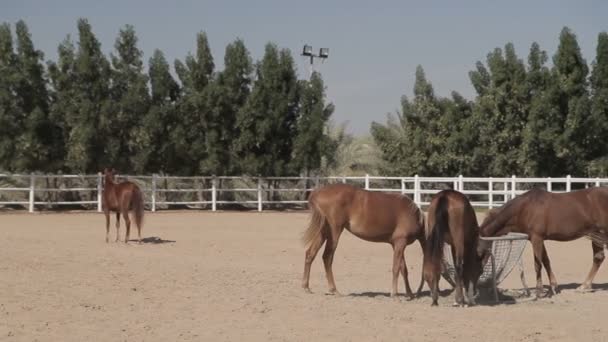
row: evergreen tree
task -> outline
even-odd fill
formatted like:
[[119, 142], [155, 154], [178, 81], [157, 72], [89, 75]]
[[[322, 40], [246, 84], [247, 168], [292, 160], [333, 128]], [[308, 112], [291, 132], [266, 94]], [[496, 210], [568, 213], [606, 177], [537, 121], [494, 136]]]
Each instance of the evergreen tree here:
[[487, 56], [488, 70], [478, 63], [477, 70], [470, 73], [470, 77], [474, 87], [478, 92], [472, 119], [480, 130], [479, 148], [473, 152], [473, 158], [477, 165], [487, 165], [486, 169], [480, 171], [484, 174], [498, 175], [502, 176], [515, 174], [519, 171], [518, 158], [522, 142], [522, 133], [529, 108], [527, 89], [525, 64], [516, 56], [514, 46], [510, 43], [505, 46], [504, 54], [502, 49], [497, 48]]
[[15, 93], [23, 116], [23, 124], [20, 128], [19, 136], [15, 144], [16, 150], [15, 169], [21, 171], [53, 171], [51, 162], [53, 146], [54, 130], [49, 119], [49, 98], [46, 86], [45, 71], [42, 62], [44, 53], [34, 48], [29, 31], [25, 22], [21, 21], [16, 23], [17, 53], [16, 58], [18, 70]]
[[239, 164], [235, 154], [235, 148], [234, 143], [238, 136], [236, 129], [236, 120], [237, 114], [243, 107], [250, 92], [250, 87], [253, 68], [250, 55], [242, 40], [238, 39], [226, 47], [224, 62], [225, 68], [210, 85], [207, 94], [207, 103], [208, 113], [205, 145], [206, 157], [200, 164], [200, 171], [206, 174], [235, 174], [238, 169]]
[[97, 129], [105, 125], [100, 123], [100, 116], [110, 110], [109, 105], [110, 93], [109, 89], [110, 73], [109, 63], [101, 51], [101, 45], [91, 30], [91, 26], [86, 19], [78, 19], [79, 40], [74, 62], [74, 95], [72, 99], [75, 111], [66, 113], [66, 122], [70, 125], [67, 146], [67, 165], [71, 172], [96, 172], [113, 163], [111, 150], [114, 146], [109, 146], [106, 142], [104, 132]]
[[141, 129], [138, 134], [140, 140], [134, 158], [137, 172], [141, 167], [148, 172], [166, 172], [175, 167], [174, 159], [175, 153], [170, 138], [171, 129], [178, 124], [175, 105], [179, 98], [179, 86], [170, 73], [170, 68], [161, 50], [155, 50], [149, 61], [149, 75], [151, 90], [151, 105], [149, 110], [145, 115], [141, 124]]
[[182, 85], [182, 95], [178, 104], [179, 118], [169, 134], [173, 145], [172, 151], [176, 153], [175, 162], [171, 171], [175, 173], [191, 175], [199, 173], [199, 164], [206, 158], [205, 151], [205, 136], [208, 125], [207, 119], [209, 108], [207, 108], [207, 87], [213, 79], [214, 62], [208, 44], [207, 35], [201, 31], [197, 36], [197, 46], [196, 55], [188, 55], [183, 63], [177, 59], [175, 63], [175, 68]]
[[386, 163], [391, 169], [386, 171], [393, 174], [410, 175], [416, 174], [433, 175], [441, 174], [447, 166], [444, 157], [444, 146], [447, 132], [442, 132], [441, 122], [443, 111], [440, 101], [436, 97], [432, 86], [427, 80], [423, 68], [417, 66], [413, 102], [403, 95], [401, 102], [401, 112], [389, 117], [386, 126], [373, 122], [371, 131], [375, 141], [382, 153]]
[[575, 35], [569, 28], [565, 27], [561, 32], [557, 51], [553, 58], [553, 67], [552, 71], [554, 83], [551, 92], [551, 104], [555, 107], [557, 121], [561, 126], [559, 131], [563, 133], [555, 141], [555, 147], [559, 161], [559, 170], [566, 174], [581, 175], [585, 170], [585, 163], [590, 146], [597, 143], [597, 141], [589, 141], [588, 132], [593, 129], [593, 123], [589, 114], [590, 106], [587, 88], [587, 82], [588, 68], [586, 62], [583, 58]]
[[111, 56], [113, 67], [111, 85], [111, 110], [102, 113], [101, 127], [106, 133], [107, 144], [106, 149], [107, 157], [115, 167], [126, 172], [144, 172], [147, 162], [143, 155], [138, 153], [140, 149], [157, 148], [150, 145], [150, 140], [145, 128], [141, 124], [149, 109], [150, 101], [149, 91], [147, 85], [148, 79], [143, 70], [142, 52], [137, 47], [137, 37], [133, 27], [128, 25], [120, 31], [115, 44], [116, 54]]
[[595, 176], [604, 177], [608, 176], [608, 144], [604, 143], [608, 135], [608, 32], [603, 32], [598, 35], [598, 42], [596, 52], [596, 58], [593, 64], [593, 69], [590, 79], [592, 99], [591, 112], [591, 126], [587, 137], [590, 141], [588, 153], [588, 158], [589, 162], [587, 170], [589, 176]]
[[551, 106], [549, 88], [553, 84], [549, 68], [545, 65], [548, 59], [546, 52], [541, 50], [537, 43], [533, 43], [528, 58], [528, 66], [527, 79], [530, 108], [526, 125], [522, 134], [522, 147], [519, 155], [520, 175], [525, 176], [543, 176], [560, 175], [560, 170], [555, 167], [559, 165], [554, 148], [554, 142], [559, 133], [559, 126], [555, 111]]
[[293, 138], [295, 134], [298, 110], [298, 90], [296, 73], [292, 56], [288, 50], [280, 50], [273, 44], [267, 44], [263, 59], [256, 65], [256, 74], [257, 78], [253, 86], [253, 90], [244, 107], [237, 117], [237, 125], [239, 133], [237, 144], [237, 152], [241, 162], [241, 169], [248, 174], [268, 176], [279, 176], [288, 174], [293, 151]]
[[14, 160], [16, 156], [15, 143], [23, 121], [23, 114], [15, 96], [13, 95], [16, 91], [16, 87], [18, 76], [18, 62], [13, 47], [13, 39], [10, 24], [4, 23], [0, 26], [0, 170], [5, 171], [14, 171]]
[[328, 121], [334, 110], [333, 104], [325, 105], [325, 87], [321, 75], [317, 72], [313, 73], [309, 82], [305, 81], [301, 82], [300, 116], [297, 125], [297, 132], [294, 143], [294, 158], [293, 163], [296, 170], [303, 171], [307, 176], [310, 175], [311, 171], [320, 170], [322, 165], [322, 160], [330, 158], [329, 162], [333, 162], [333, 153], [336, 147], [328, 134]]
[[73, 101], [76, 97], [75, 48], [69, 36], [58, 46], [58, 53], [59, 57], [58, 62], [49, 61], [48, 65], [50, 92], [50, 120], [53, 126], [53, 141], [51, 154], [52, 170], [68, 171], [66, 160], [67, 152], [68, 148], [67, 143], [70, 139], [71, 130], [73, 125], [69, 123], [68, 117], [77, 111], [77, 104]]

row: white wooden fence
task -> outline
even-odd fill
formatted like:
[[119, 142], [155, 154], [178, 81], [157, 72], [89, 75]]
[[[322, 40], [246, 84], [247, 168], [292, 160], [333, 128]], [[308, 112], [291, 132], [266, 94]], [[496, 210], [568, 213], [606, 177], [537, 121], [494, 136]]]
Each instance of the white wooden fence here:
[[[447, 188], [451, 188], [460, 191], [468, 196], [475, 207], [494, 208], [535, 186], [540, 186], [552, 192], [564, 192], [586, 187], [608, 185], [608, 178], [573, 178], [569, 176], [558, 178], [479, 177], [418, 177], [387, 177], [366, 175], [361, 177], [179, 177], [155, 175], [149, 176], [126, 176], [118, 177], [133, 181], [139, 184], [144, 192], [146, 205], [151, 211], [177, 205], [215, 211], [219, 208], [237, 205], [256, 208], [260, 211], [278, 206], [305, 204], [306, 192], [324, 184], [341, 182], [353, 184], [372, 191], [397, 192], [410, 196], [419, 205], [428, 205], [433, 194]], [[31, 212], [41, 208], [68, 206], [81, 206], [101, 211], [102, 175], [40, 175], [0, 174], [0, 207], [13, 206], [26, 208]], [[177, 185], [170, 187], [169, 182]]]

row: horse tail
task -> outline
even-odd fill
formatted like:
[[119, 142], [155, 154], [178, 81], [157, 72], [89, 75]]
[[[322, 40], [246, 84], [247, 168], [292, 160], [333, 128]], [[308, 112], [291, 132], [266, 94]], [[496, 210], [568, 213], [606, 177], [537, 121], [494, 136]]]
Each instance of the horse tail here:
[[435, 209], [433, 227], [429, 226], [427, 221], [426, 234], [426, 246], [427, 256], [435, 267], [440, 267], [443, 256], [444, 234], [449, 230], [448, 215], [448, 199], [445, 195], [439, 197], [437, 205]]
[[140, 228], [142, 227], [144, 212], [144, 204], [143, 195], [140, 189], [136, 186], [134, 188], [132, 200], [132, 206], [135, 218], [135, 222], [137, 227]]
[[320, 238], [323, 233], [323, 228], [325, 225], [326, 220], [324, 216], [317, 207], [314, 202], [314, 192], [312, 193], [308, 201], [311, 212], [311, 216], [309, 225], [302, 237], [302, 241], [307, 248], [312, 242]]

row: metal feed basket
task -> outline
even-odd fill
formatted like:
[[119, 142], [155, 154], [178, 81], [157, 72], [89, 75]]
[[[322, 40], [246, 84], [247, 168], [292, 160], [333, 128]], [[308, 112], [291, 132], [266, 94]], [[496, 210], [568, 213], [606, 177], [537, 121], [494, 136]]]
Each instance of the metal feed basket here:
[[[483, 272], [480, 277], [478, 283], [479, 287], [493, 288], [496, 301], [498, 301], [498, 296], [497, 285], [501, 283], [510, 273], [517, 264], [519, 268], [521, 280], [526, 293], [529, 293], [528, 288], [525, 281], [522, 255], [526, 245], [528, 237], [526, 234], [518, 233], [510, 233], [506, 235], [495, 237], [480, 237], [480, 239], [491, 242], [489, 262], [484, 265]], [[450, 245], [444, 243], [444, 252], [442, 274], [445, 280], [453, 286], [455, 285], [455, 270]]]

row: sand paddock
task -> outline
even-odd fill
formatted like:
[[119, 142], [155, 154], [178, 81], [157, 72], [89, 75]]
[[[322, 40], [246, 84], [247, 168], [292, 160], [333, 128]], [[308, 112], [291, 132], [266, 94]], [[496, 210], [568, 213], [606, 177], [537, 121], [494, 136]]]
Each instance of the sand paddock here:
[[[304, 250], [299, 239], [308, 222], [308, 213], [161, 212], [147, 213], [143, 236], [162, 239], [143, 244], [105, 243], [104, 216], [96, 213], [44, 214], [0, 214], [0, 341], [247, 341], [390, 340], [442, 341], [459, 340], [502, 341], [601, 341], [608, 337], [608, 266], [604, 265], [597, 274], [594, 293], [578, 293], [574, 289], [584, 278], [591, 264], [590, 241], [583, 239], [568, 243], [547, 242], [547, 248], [563, 293], [537, 301], [522, 299], [513, 304], [481, 305], [471, 308], [451, 308], [451, 294], [440, 298], [440, 308], [431, 308], [428, 294], [412, 301], [389, 298], [392, 255], [389, 245], [364, 242], [345, 232], [340, 241], [333, 264], [338, 288], [345, 296], [339, 297], [324, 295], [327, 288], [320, 254], [313, 264], [311, 280], [312, 294], [306, 294], [300, 287]], [[421, 250], [416, 243], [405, 250], [412, 286], [416, 287], [420, 278]], [[528, 285], [535, 285], [530, 245], [524, 254]], [[512, 273], [500, 287], [515, 289], [521, 288], [518, 274]], [[405, 288], [400, 280], [399, 289], [402, 294]], [[443, 280], [440, 288], [448, 289]]]

